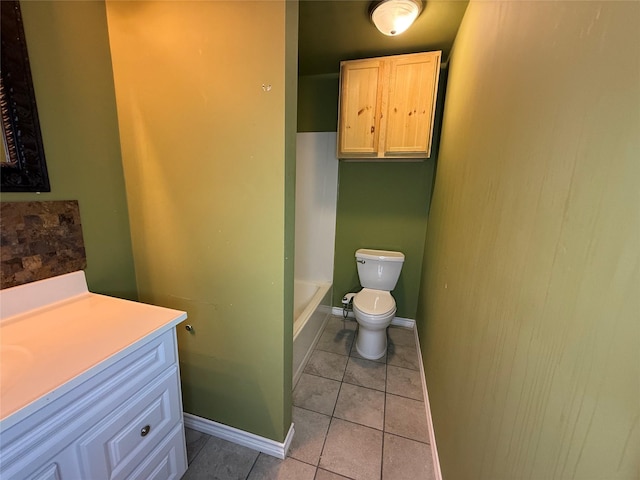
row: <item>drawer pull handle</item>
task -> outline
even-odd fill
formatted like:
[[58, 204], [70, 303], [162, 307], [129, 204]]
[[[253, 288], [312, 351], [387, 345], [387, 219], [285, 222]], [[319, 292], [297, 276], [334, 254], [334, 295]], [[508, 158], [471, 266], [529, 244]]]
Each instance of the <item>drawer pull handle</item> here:
[[142, 437], [144, 437], [149, 433], [151, 428], [150, 425], [147, 425], [142, 428], [140, 433]]

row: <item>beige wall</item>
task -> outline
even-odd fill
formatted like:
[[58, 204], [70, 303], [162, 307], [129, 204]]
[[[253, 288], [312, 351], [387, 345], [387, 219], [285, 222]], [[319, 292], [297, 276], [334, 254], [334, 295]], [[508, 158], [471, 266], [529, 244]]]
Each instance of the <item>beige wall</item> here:
[[295, 65], [286, 65], [285, 56], [295, 62], [285, 34], [295, 25], [284, 11], [297, 16], [283, 1], [155, 2], [107, 2], [107, 8], [138, 287], [141, 300], [186, 310], [196, 334], [178, 328], [184, 405], [187, 412], [282, 442], [290, 424], [292, 315], [293, 185], [295, 174], [285, 157], [295, 155], [295, 117], [291, 121], [285, 143], [285, 80], [295, 73]]
[[640, 2], [480, 2], [470, 3], [454, 47], [434, 196], [429, 220], [420, 300], [417, 318], [443, 476], [446, 480], [639, 479], [640, 451], [639, 341], [640, 337], [640, 27]]

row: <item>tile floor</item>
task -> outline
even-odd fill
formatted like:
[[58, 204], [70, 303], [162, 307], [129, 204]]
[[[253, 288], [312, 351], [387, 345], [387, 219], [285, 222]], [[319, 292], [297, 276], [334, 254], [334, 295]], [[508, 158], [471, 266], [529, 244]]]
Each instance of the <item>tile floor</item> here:
[[391, 326], [388, 330], [388, 351], [386, 356], [376, 361], [365, 360], [357, 354], [354, 340], [358, 329], [355, 321], [332, 315], [293, 392], [293, 418], [295, 433], [287, 458], [281, 460], [187, 428], [187, 447], [189, 467], [182, 480], [218, 479], [223, 480], [338, 480], [342, 479], [365, 480], [434, 480], [434, 475], [414, 332], [409, 329]]

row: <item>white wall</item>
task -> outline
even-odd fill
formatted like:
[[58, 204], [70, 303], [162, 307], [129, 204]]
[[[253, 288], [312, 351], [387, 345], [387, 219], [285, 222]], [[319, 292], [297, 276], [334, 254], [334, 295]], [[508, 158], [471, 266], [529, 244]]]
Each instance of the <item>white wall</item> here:
[[295, 280], [331, 282], [333, 277], [333, 270], [338, 174], [338, 161], [336, 157], [336, 132], [306, 132], [297, 134], [295, 240]]

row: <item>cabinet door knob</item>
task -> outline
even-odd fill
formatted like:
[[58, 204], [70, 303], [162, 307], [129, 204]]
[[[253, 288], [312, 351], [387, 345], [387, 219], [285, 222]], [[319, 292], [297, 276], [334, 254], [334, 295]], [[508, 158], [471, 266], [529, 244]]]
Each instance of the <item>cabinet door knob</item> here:
[[149, 433], [151, 428], [150, 425], [145, 425], [141, 430], [140, 434], [143, 438], [144, 437]]

